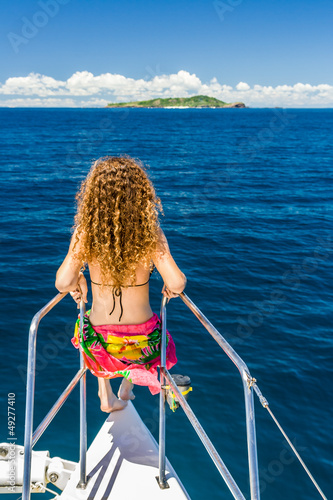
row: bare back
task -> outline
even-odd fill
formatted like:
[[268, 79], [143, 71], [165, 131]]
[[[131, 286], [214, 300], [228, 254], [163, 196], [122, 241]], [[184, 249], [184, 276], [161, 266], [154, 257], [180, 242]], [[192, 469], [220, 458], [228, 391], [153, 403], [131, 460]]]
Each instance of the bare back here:
[[112, 293], [113, 288], [111, 280], [110, 286], [102, 287], [96, 284], [101, 282], [101, 274], [98, 264], [89, 264], [89, 268], [93, 300], [90, 316], [91, 325], [122, 324], [137, 324], [144, 323], [153, 316], [153, 312], [150, 306], [149, 299], [149, 283], [150, 271], [142, 265], [137, 267], [136, 276], [136, 284], [141, 286], [122, 286], [120, 293]]
[[[149, 302], [149, 283], [150, 269], [139, 263], [136, 272], [136, 286], [129, 286], [125, 283], [121, 288], [121, 299], [111, 281], [109, 286], [91, 285], [93, 297], [90, 320], [93, 325], [120, 324], [137, 324], [144, 323], [154, 315]], [[171, 254], [167, 240], [162, 230], [160, 229], [157, 249], [152, 258], [154, 264], [162, 278], [169, 298], [182, 292], [186, 284], [186, 277], [178, 267]], [[76, 289], [81, 265], [75, 258], [74, 249], [75, 234], [74, 232], [68, 253], [57, 273], [56, 284], [57, 289], [62, 292], [68, 292]], [[98, 263], [88, 263], [91, 280], [96, 283], [101, 283], [101, 273]]]

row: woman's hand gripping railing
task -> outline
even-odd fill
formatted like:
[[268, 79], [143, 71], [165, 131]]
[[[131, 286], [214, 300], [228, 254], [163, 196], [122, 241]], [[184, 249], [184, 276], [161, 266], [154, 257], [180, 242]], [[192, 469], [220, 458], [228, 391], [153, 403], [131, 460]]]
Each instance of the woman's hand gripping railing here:
[[[246, 500], [218, 453], [213, 444], [208, 437], [191, 408], [178, 388], [169, 372], [166, 368], [166, 310], [167, 298], [163, 297], [161, 305], [161, 316], [162, 328], [161, 351], [160, 382], [161, 382], [160, 405], [159, 447], [159, 476], [156, 478], [161, 489], [169, 488], [169, 486], [166, 480], [165, 469], [165, 410], [166, 388], [168, 387], [172, 389], [190, 422], [195, 430], [231, 492], [233, 496], [236, 500]], [[166, 380], [169, 386], [164, 385]]]
[[[242, 377], [245, 397], [247, 433], [249, 461], [251, 492], [251, 499], [255, 498], [259, 498], [259, 483], [257, 457], [255, 429], [253, 398], [252, 388], [256, 393], [263, 407], [267, 409], [279, 429], [286, 439], [298, 459], [308, 475], [321, 496], [325, 500], [327, 499], [287, 435], [277, 420], [270, 408], [268, 402], [261, 392], [256, 383], [256, 379], [252, 377], [245, 363], [223, 337], [189, 298], [184, 292], [179, 295], [183, 301], [195, 315], [237, 367]], [[254, 442], [250, 445], [253, 438]]]
[[[34, 316], [31, 323], [29, 333], [27, 372], [26, 400], [25, 423], [24, 446], [24, 470], [23, 477], [22, 500], [29, 500], [31, 491], [30, 485], [31, 473], [32, 448], [66, 400], [73, 389], [85, 373], [86, 369], [83, 365], [81, 354], [81, 367], [73, 379], [63, 392], [41, 423], [33, 434], [33, 421], [34, 399], [36, 360], [36, 348], [37, 332], [40, 320], [56, 305], [68, 294], [66, 293], [59, 293], [39, 311]], [[85, 395], [85, 388], [81, 392], [81, 400]], [[85, 475], [81, 475], [81, 479], [85, 480]], [[82, 301], [82, 305], [84, 313], [84, 305]], [[82, 385], [85, 387], [85, 381]], [[83, 462], [85, 465], [85, 457]]]

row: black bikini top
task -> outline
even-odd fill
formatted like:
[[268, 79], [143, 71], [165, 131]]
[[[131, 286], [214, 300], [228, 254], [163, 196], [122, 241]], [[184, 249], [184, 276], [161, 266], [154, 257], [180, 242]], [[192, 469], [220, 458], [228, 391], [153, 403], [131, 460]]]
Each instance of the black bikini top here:
[[[110, 316], [114, 312], [115, 306], [115, 297], [119, 297], [119, 301], [120, 305], [121, 313], [119, 317], [119, 321], [120, 321], [123, 314], [122, 297], [122, 288], [135, 287], [143, 286], [149, 283], [150, 278], [153, 272], [154, 268], [150, 271], [150, 274], [148, 279], [145, 283], [130, 285], [123, 285], [117, 286], [110, 284], [104, 286], [111, 286], [112, 288], [113, 306], [112, 310], [109, 314]], [[99, 286], [103, 285], [101, 283], [97, 283], [92, 280], [91, 279], [91, 283], [92, 283]]]

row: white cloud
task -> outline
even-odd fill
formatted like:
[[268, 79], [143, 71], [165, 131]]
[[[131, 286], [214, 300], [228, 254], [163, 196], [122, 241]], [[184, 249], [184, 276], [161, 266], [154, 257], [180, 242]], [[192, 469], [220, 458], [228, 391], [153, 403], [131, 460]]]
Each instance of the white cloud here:
[[8, 78], [5, 84], [0, 86], [0, 94], [11, 95], [30, 95], [46, 96], [50, 95], [61, 94], [61, 89], [65, 84], [65, 82], [59, 81], [47, 76], [31, 73], [25, 77], [16, 77]]
[[61, 99], [57, 98], [14, 98], [16, 99], [12, 99], [0, 100], [0, 107], [69, 107], [73, 108], [78, 107], [82, 107], [74, 100], [70, 98]]
[[333, 86], [326, 84], [313, 85], [299, 82], [293, 85], [264, 86], [256, 84], [252, 87], [246, 82], [240, 82], [234, 87], [219, 83], [215, 77], [207, 83], [203, 83], [195, 74], [182, 70], [175, 74], [165, 75], [156, 75], [149, 80], [129, 78], [118, 74], [106, 73], [95, 76], [90, 72], [86, 71], [76, 72], [65, 81], [57, 80], [48, 76], [32, 73], [27, 76], [8, 78], [4, 84], [0, 84], [0, 106], [83, 107], [98, 107], [103, 106], [110, 102], [122, 102], [132, 100], [142, 100], [160, 97], [186, 97], [199, 94], [209, 95], [227, 102], [243, 101], [249, 107], [333, 107]]
[[236, 86], [236, 89], [239, 90], [249, 90], [250, 88], [250, 87], [247, 83], [243, 82], [239, 82]]
[[89, 100], [81, 100], [79, 104], [80, 107], [106, 107], [109, 102], [108, 100], [97, 98], [93, 98]]

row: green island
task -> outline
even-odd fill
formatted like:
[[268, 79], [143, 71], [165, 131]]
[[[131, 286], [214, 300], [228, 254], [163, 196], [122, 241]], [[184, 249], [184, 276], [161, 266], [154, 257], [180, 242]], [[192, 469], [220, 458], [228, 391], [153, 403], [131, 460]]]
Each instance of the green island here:
[[165, 98], [163, 99], [159, 98], [145, 101], [136, 101], [120, 103], [110, 103], [105, 107], [110, 108], [178, 108], [182, 109], [187, 108], [246, 108], [245, 104], [241, 102], [227, 103], [212, 97], [201, 95], [185, 98]]

